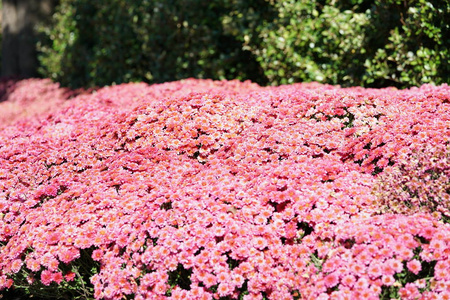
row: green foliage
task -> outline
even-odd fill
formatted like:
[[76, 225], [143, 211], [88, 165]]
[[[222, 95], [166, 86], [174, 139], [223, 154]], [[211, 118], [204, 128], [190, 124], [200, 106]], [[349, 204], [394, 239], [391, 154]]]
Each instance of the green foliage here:
[[273, 1], [272, 3], [278, 11], [278, 16], [273, 22], [265, 21], [257, 30], [261, 43], [255, 44], [247, 40], [245, 46], [257, 55], [259, 61], [271, 83], [276, 84], [283, 84], [301, 81], [316, 81], [320, 82], [357, 84], [363, 72], [362, 64], [366, 51], [363, 45], [365, 41], [365, 30], [370, 21], [367, 15], [363, 13], [354, 13], [350, 10], [342, 11], [337, 7], [332, 5], [323, 5], [317, 1]]
[[392, 28], [387, 36], [387, 40], [382, 47], [378, 47], [374, 57], [365, 62], [367, 73], [363, 79], [364, 83], [380, 85], [395, 85], [399, 86], [412, 85], [419, 85], [425, 83], [431, 83], [440, 84], [449, 82], [450, 66], [450, 53], [448, 49], [450, 45], [448, 37], [450, 33], [450, 26], [447, 21], [450, 17], [450, 0], [418, 0], [410, 1], [380, 0], [375, 2], [377, 6], [371, 12], [373, 20], [372, 25], [374, 31], [384, 24], [388, 24], [388, 28]]
[[98, 273], [100, 265], [92, 259], [92, 249], [86, 249], [81, 251], [81, 256], [77, 259], [69, 264], [60, 264], [58, 270], [65, 274], [70, 272], [74, 273], [74, 279], [69, 281], [65, 278], [58, 284], [53, 282], [49, 285], [44, 285], [40, 280], [40, 271], [36, 274], [31, 273], [23, 266], [20, 271], [12, 276], [15, 283], [14, 285], [15, 289], [22, 291], [27, 295], [41, 299], [93, 299], [94, 292], [94, 288], [89, 280], [93, 275]]
[[54, 15], [54, 25], [43, 29], [47, 39], [40, 44], [41, 74], [61, 82], [64, 85], [73, 87], [103, 85], [133, 81], [162, 82], [190, 77], [222, 79], [228, 78], [247, 79], [262, 83], [258, 64], [250, 52], [242, 50], [241, 45], [235, 37], [223, 31], [222, 20], [232, 6], [226, 5], [224, 0], [205, 1], [187, 0], [141, 0], [137, 1], [111, 0], [90, 1], [86, 0], [62, 0]]
[[[303, 81], [316, 81], [347, 86], [360, 85], [379, 87], [388, 86], [406, 87], [426, 83], [439, 83], [449, 82], [450, 69], [449, 52], [450, 40], [444, 37], [450, 35], [449, 26], [446, 22], [450, 17], [450, 1], [426, 0], [401, 1], [389, 0], [368, 1], [364, 0], [323, 0], [281, 1], [268, 0], [278, 13], [273, 21], [263, 20], [253, 29], [253, 35], [244, 35], [244, 47], [255, 54], [270, 82], [274, 84], [282, 84]], [[253, 15], [245, 15], [246, 19], [254, 19]]]
[[136, 0], [132, 1], [118, 0], [61, 0], [53, 17], [54, 25], [41, 29], [47, 38], [40, 42], [41, 74], [72, 87], [105, 85], [132, 81], [163, 82], [190, 77], [220, 79], [249, 79], [261, 84], [281, 84], [312, 81], [349, 86], [360, 85], [372, 87], [396, 86], [401, 88], [429, 83], [439, 84], [450, 82], [450, 40], [445, 37], [450, 36], [450, 0], [299, 0], [276, 1], [272, 0], [217, 0], [207, 1], [185, 0]]
[[190, 277], [192, 274], [192, 268], [190, 269], [185, 269], [182, 264], [178, 264], [177, 269], [173, 271], [168, 272], [169, 279], [168, 282], [172, 290], [173, 287], [178, 286], [183, 289], [188, 290], [190, 289], [191, 282]]

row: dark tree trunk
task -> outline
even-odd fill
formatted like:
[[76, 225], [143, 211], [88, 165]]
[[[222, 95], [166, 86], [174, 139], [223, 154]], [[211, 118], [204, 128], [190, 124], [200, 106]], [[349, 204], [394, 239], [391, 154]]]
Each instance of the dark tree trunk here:
[[36, 25], [50, 19], [56, 0], [2, 0], [3, 7], [2, 16], [2, 65], [1, 76], [32, 77], [37, 76], [38, 61], [36, 54], [36, 43], [37, 39], [36, 30]]

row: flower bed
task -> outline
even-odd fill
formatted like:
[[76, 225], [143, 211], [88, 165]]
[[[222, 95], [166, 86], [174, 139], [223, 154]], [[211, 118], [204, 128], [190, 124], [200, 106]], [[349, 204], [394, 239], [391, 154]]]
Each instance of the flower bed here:
[[[449, 186], [450, 88], [446, 85], [435, 87], [427, 85], [409, 90], [346, 88], [311, 83], [264, 88], [248, 82], [220, 82], [190, 79], [157, 85], [131, 84], [110, 87], [62, 101], [49, 112], [39, 111], [31, 117], [22, 117], [0, 127], [0, 289], [23, 288], [38, 296], [108, 299], [323, 299], [450, 299], [450, 263]], [[402, 197], [393, 197], [396, 191], [404, 191]], [[41, 87], [37, 84], [30, 87], [30, 92]]]

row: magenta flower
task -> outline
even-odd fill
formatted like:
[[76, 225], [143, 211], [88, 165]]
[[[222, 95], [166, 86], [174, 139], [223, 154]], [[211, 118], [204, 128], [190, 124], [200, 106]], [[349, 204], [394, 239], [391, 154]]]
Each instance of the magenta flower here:
[[41, 281], [43, 284], [48, 286], [53, 280], [54, 279], [53, 274], [51, 271], [47, 270], [43, 270], [41, 274]]

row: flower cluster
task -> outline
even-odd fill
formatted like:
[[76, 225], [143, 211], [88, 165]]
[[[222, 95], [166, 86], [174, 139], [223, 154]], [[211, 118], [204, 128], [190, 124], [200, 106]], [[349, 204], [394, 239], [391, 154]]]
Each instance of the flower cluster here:
[[404, 214], [413, 212], [422, 211], [430, 213], [438, 213], [442, 214], [445, 220], [450, 220], [450, 145], [440, 144], [433, 146], [425, 144], [419, 149], [413, 149], [413, 155], [402, 154], [397, 165], [393, 167], [387, 167], [383, 175], [379, 177], [378, 183], [375, 187], [378, 198], [383, 201], [385, 210]]
[[31, 121], [38, 115], [42, 113], [47, 113], [55, 109], [71, 97], [77, 94], [78, 92], [60, 88], [58, 84], [52, 82], [48, 79], [44, 80], [40, 79], [29, 79], [20, 81], [3, 77], [0, 81], [0, 112], [0, 128], [4, 127], [18, 120], [25, 121]]
[[[404, 181], [382, 193], [378, 186], [385, 176], [398, 176], [395, 170], [416, 168], [406, 163], [424, 143], [436, 150], [448, 144], [450, 135], [450, 86], [426, 86], [409, 90], [344, 88], [313, 83], [264, 88], [250, 82], [198, 80], [190, 79], [158, 85], [130, 84], [103, 88], [91, 94], [83, 94], [61, 102], [49, 112], [37, 111], [32, 121], [16, 120], [0, 128], [0, 289], [26, 285], [38, 291], [57, 289], [86, 298], [115, 299], [130, 297], [137, 299], [376, 299], [404, 298], [444, 299], [450, 297], [450, 225], [432, 211], [386, 211], [385, 206], [391, 201], [389, 192], [409, 185]], [[448, 170], [438, 160], [410, 175], [426, 179], [422, 186], [436, 186], [436, 180], [422, 177], [431, 168], [441, 168], [448, 179]], [[439, 191], [445, 207], [448, 188]]]

